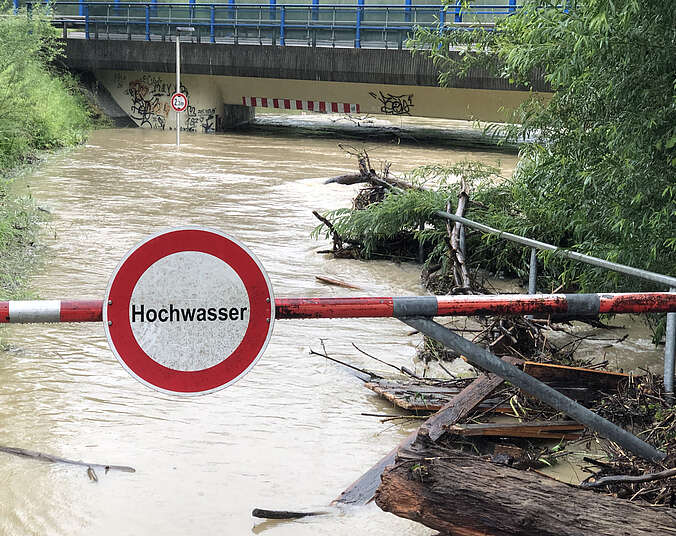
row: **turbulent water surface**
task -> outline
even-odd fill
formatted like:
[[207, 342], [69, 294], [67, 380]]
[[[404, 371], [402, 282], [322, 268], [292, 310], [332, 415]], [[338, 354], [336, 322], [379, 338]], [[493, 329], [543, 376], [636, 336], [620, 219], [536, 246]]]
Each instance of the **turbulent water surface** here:
[[[246, 377], [225, 390], [204, 397], [180, 398], [155, 392], [134, 381], [111, 355], [101, 324], [13, 325], [1, 330], [7, 349], [0, 352], [0, 443], [90, 462], [134, 466], [136, 474], [97, 471], [98, 482], [91, 481], [84, 467], [44, 463], [0, 453], [0, 534], [112, 535], [161, 534], [244, 534], [265, 531], [272, 535], [432, 534], [427, 528], [382, 512], [374, 505], [298, 521], [256, 523], [250, 514], [253, 508], [295, 509], [325, 505], [398, 442], [411, 427], [386, 424], [361, 413], [393, 413], [350, 370], [308, 353], [324, 345], [331, 356], [375, 369], [381, 366], [351, 348], [352, 343], [395, 364], [411, 366], [418, 338], [407, 335], [410, 329], [394, 320], [277, 321], [271, 343], [262, 359]], [[326, 178], [355, 170], [355, 163], [337, 146], [340, 140], [257, 134], [184, 135], [180, 151], [173, 146], [173, 133], [137, 129], [95, 131], [86, 146], [52, 157], [19, 184], [53, 215], [45, 227], [46, 252], [44, 265], [32, 280], [32, 290], [41, 298], [102, 298], [110, 275], [125, 253], [147, 235], [177, 225], [206, 225], [233, 234], [248, 245], [266, 266], [277, 297], [421, 294], [417, 265], [382, 262], [335, 261], [315, 252], [327, 243], [310, 240], [309, 233], [317, 223], [310, 212], [349, 206], [356, 187], [322, 184]], [[516, 158], [505, 154], [379, 143], [368, 146], [374, 159], [393, 161], [393, 170], [403, 171], [420, 164], [475, 158], [512, 171]], [[315, 280], [315, 274], [339, 278], [364, 287], [363, 292], [324, 286]]]

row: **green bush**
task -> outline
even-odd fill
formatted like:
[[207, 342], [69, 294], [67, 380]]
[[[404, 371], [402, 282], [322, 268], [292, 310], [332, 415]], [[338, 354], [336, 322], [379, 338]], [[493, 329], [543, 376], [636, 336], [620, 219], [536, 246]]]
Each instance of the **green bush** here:
[[13, 294], [17, 292], [26, 265], [25, 260], [34, 242], [33, 230], [36, 219], [36, 211], [30, 199], [12, 199], [8, 187], [11, 171], [22, 164], [32, 162], [39, 151], [71, 146], [84, 140], [84, 136], [91, 123], [89, 112], [73, 78], [63, 73], [56, 73], [52, 66], [60, 51], [56, 31], [48, 22], [48, 12], [35, 8], [29, 18], [25, 10], [14, 16], [9, 5], [5, 3], [3, 13], [0, 17], [0, 101], [3, 105], [3, 112], [0, 117], [0, 287], [4, 293]]
[[91, 124], [89, 114], [75, 83], [71, 77], [62, 73], [56, 74], [51, 65], [60, 52], [56, 29], [49, 24], [46, 14], [34, 8], [30, 18], [23, 12], [15, 16], [7, 15], [0, 19], [0, 100], [3, 104], [3, 112], [0, 116], [0, 171], [10, 169], [33, 155], [36, 151], [73, 145], [83, 140], [84, 133]]

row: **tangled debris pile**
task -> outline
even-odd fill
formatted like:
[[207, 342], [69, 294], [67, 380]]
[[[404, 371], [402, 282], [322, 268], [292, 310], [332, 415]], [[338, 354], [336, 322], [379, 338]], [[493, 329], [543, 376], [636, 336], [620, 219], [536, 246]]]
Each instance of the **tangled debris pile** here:
[[[435, 464], [435, 471], [430, 470], [428, 461], [456, 459], [481, 474], [480, 463], [536, 472], [565, 462], [590, 476], [577, 479], [578, 489], [588, 489], [636, 502], [669, 508], [675, 505], [676, 482], [676, 411], [664, 397], [661, 378], [650, 373], [637, 376], [603, 370], [609, 363], [579, 361], [574, 353], [583, 339], [566, 330], [571, 320], [580, 320], [596, 327], [606, 327], [596, 318], [570, 319], [493, 316], [472, 319], [472, 325], [457, 330], [471, 340], [612, 422], [668, 454], [662, 462], [648, 461], [629, 453], [612, 441], [605, 440], [514, 386], [504, 384], [501, 378], [485, 373], [473, 380], [455, 378], [445, 379], [420, 377], [393, 379], [374, 377], [365, 385], [400, 408], [418, 416], [434, 413], [418, 431], [398, 448], [395, 467], [385, 473], [377, 500], [382, 508], [454, 534], [476, 524], [463, 525], [457, 512], [467, 504], [452, 508], [439, 506], [447, 493], [456, 499], [463, 491], [440, 482], [457, 479], [461, 468], [447, 461]], [[435, 293], [462, 294], [490, 293], [478, 272], [470, 273], [467, 266], [462, 225], [447, 225], [444, 252], [438, 263], [426, 263], [423, 272], [424, 285]], [[358, 153], [359, 174], [339, 177], [330, 181], [344, 184], [367, 183], [354, 200], [354, 209], [361, 210], [383, 200], [391, 188], [408, 189], [420, 188], [391, 178], [387, 164], [380, 175], [373, 170], [367, 153]], [[427, 259], [425, 236], [411, 226], [377, 243], [377, 253], [396, 259]], [[331, 232], [335, 256], [360, 258], [367, 247], [354, 237], [343, 237], [329, 219], [314, 213]], [[418, 356], [424, 364], [437, 363], [446, 371], [444, 363], [463, 356], [426, 337]], [[589, 527], [597, 523], [601, 534], [613, 523], [621, 523], [623, 501], [605, 518], [589, 511]], [[540, 523], [551, 523], [551, 534], [565, 534], [566, 523], [551, 522], [545, 510], [531, 507], [525, 499], [523, 515], [541, 516]], [[649, 516], [635, 519], [643, 534], [662, 534], [663, 525], [657, 517], [648, 523]], [[457, 213], [463, 214], [470, 198], [464, 183], [460, 189]], [[567, 332], [573, 340], [559, 345], [551, 334]], [[556, 492], [572, 502], [580, 501], [559, 487]], [[475, 522], [481, 508], [469, 508], [477, 517], [465, 516], [465, 523]], [[489, 534], [520, 534], [517, 523], [513, 531], [485, 532]], [[485, 523], [488, 528], [499, 516], [494, 512]], [[477, 461], [470, 461], [463, 452], [478, 455]], [[514, 505], [503, 513], [511, 516]], [[369, 256], [375, 251], [371, 243]]]

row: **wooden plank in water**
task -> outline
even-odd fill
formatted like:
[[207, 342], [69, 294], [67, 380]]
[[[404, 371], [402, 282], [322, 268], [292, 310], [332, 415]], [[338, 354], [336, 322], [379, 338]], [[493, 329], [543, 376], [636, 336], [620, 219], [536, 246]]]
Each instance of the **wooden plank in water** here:
[[413, 444], [417, 438], [419, 432], [424, 433], [431, 437], [430, 428], [434, 435], [443, 433], [442, 426], [447, 425], [453, 425], [474, 410], [477, 405], [488, 396], [493, 389], [488, 390], [489, 385], [500, 385], [503, 380], [497, 376], [490, 378], [487, 374], [483, 374], [461, 391], [437, 413], [428, 418], [419, 429], [413, 432], [337, 497], [331, 504], [365, 504], [373, 499], [376, 491], [381, 482], [381, 476], [385, 468], [393, 464], [398, 451], [407, 448]]
[[316, 280], [325, 284], [347, 288], [359, 290], [365, 290], [361, 287], [344, 281], [323, 276], [315, 275]]
[[564, 439], [569, 440], [578, 439], [585, 427], [574, 421], [565, 420], [567, 421], [549, 421], [522, 423], [490, 423], [453, 425], [449, 426], [444, 426], [444, 430], [453, 434], [465, 436], [486, 436], [532, 438], [543, 439]]
[[[424, 422], [420, 430], [427, 434], [432, 441], [436, 441], [444, 433], [443, 426], [450, 426], [456, 423], [469, 414], [477, 407], [498, 387], [505, 381], [498, 374], [484, 373], [464, 389], [437, 412]], [[505, 356], [503, 360], [513, 365], [523, 364], [521, 359]]]
[[628, 374], [584, 368], [532, 362], [525, 362], [523, 370], [528, 374], [555, 388], [564, 387], [578, 388], [583, 387], [592, 390], [597, 390], [607, 392], [616, 392], [620, 382], [629, 378]]
[[[409, 411], [438, 411], [462, 390], [457, 387], [448, 387], [426, 386], [413, 382], [401, 381], [397, 382], [389, 381], [375, 381], [364, 384], [367, 388], [378, 394], [396, 406]], [[480, 409], [491, 409], [495, 413], [507, 413], [513, 410], [508, 404], [496, 399], [488, 399], [476, 407]]]

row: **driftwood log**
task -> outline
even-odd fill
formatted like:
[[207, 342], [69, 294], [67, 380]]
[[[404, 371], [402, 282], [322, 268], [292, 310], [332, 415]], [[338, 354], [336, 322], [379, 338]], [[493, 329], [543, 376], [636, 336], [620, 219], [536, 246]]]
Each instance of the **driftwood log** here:
[[49, 454], [16, 447], [0, 446], [0, 452], [45, 462], [66, 464], [86, 467], [91, 470], [94, 468], [104, 470], [106, 473], [111, 470], [133, 473], [136, 471], [133, 467], [108, 464], [91, 463], [87, 462], [73, 460]]
[[331, 178], [325, 181], [325, 184], [335, 183], [345, 185], [350, 185], [360, 183], [369, 183], [375, 186], [383, 187], [388, 189], [393, 188], [398, 188], [404, 190], [411, 189], [422, 190], [423, 188], [419, 187], [398, 179], [389, 174], [390, 163], [386, 163], [381, 174], [378, 174], [372, 166], [369, 155], [366, 151], [357, 151], [351, 148], [348, 153], [358, 158], [358, 162], [359, 174], [347, 174]]
[[481, 457], [436, 445], [419, 438], [411, 447], [399, 450], [395, 465], [384, 471], [381, 484], [376, 495], [376, 503], [385, 511], [419, 522], [444, 534], [456, 536], [664, 536], [676, 533], [676, 512], [672, 509], [643, 507], [628, 501], [586, 491], [534, 473], [492, 463]]

